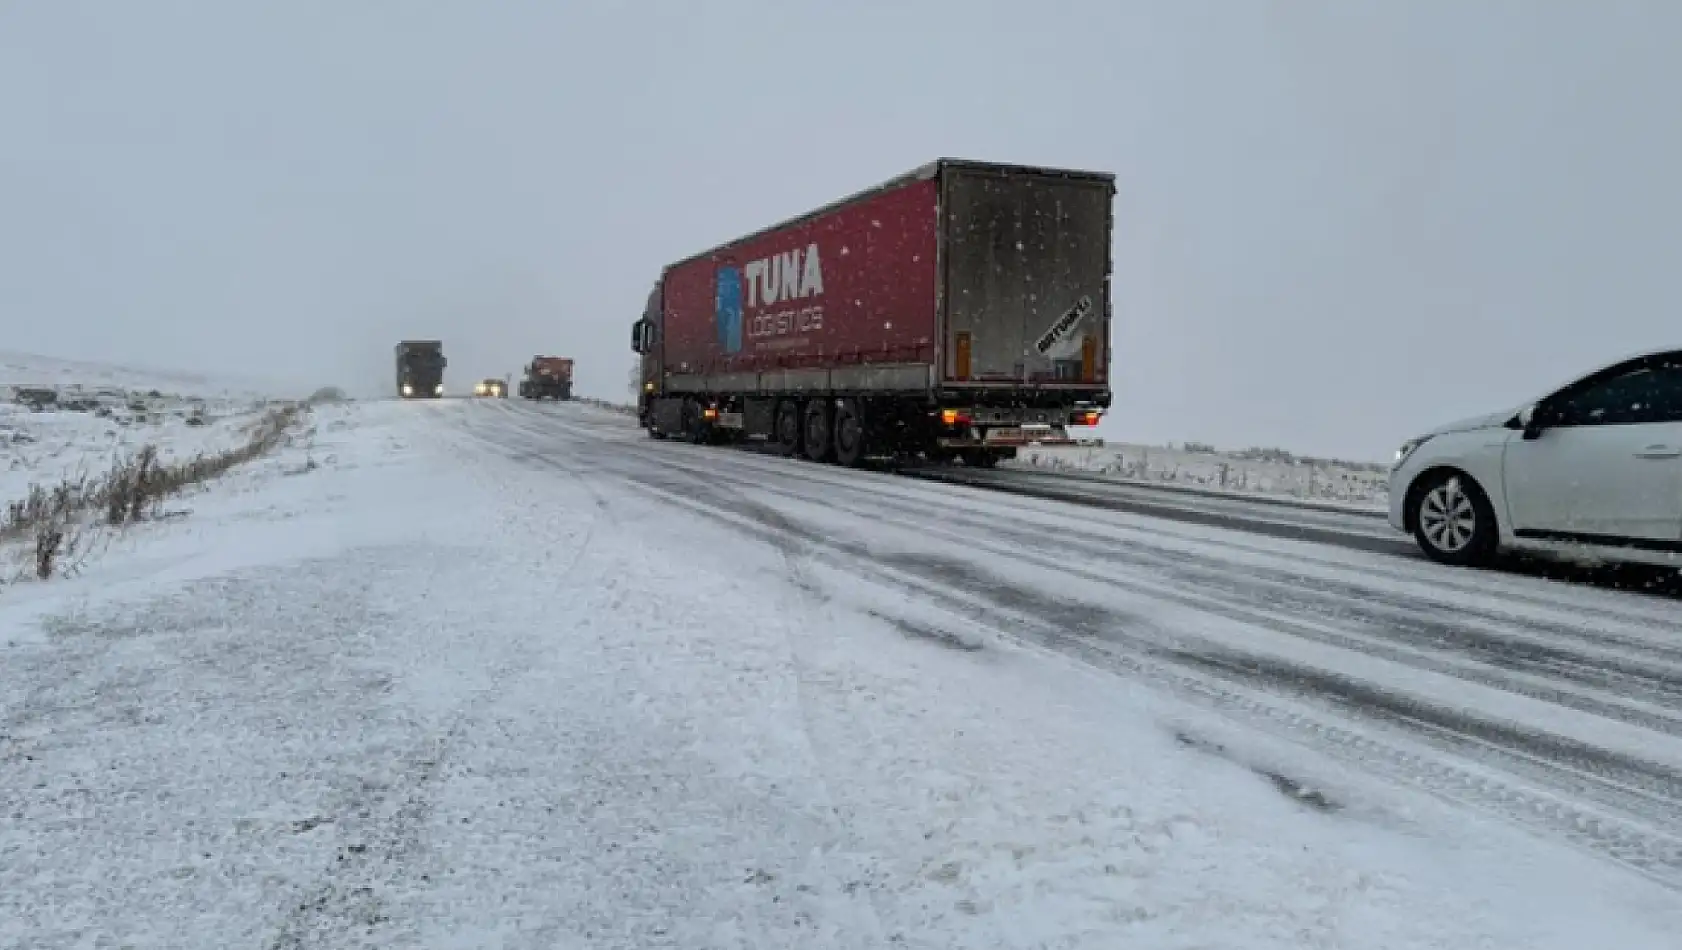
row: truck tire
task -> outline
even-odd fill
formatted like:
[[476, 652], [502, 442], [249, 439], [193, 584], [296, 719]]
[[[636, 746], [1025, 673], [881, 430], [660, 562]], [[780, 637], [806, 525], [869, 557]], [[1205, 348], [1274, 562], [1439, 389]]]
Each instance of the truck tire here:
[[802, 453], [803, 418], [801, 405], [796, 400], [785, 400], [779, 403], [776, 414], [775, 437], [777, 448], [780, 454], [787, 457], [794, 457]]
[[688, 441], [694, 444], [704, 444], [705, 440], [699, 404], [695, 400], [686, 398], [681, 407], [681, 426], [682, 436]]
[[821, 398], [814, 398], [807, 402], [804, 414], [804, 442], [805, 454], [808, 459], [815, 462], [827, 462], [832, 456], [833, 447], [831, 434], [833, 415], [828, 400]]
[[867, 449], [867, 437], [863, 419], [858, 406], [854, 400], [848, 399], [840, 402], [835, 411], [833, 421], [834, 458], [838, 464], [848, 467], [858, 467], [865, 457]]

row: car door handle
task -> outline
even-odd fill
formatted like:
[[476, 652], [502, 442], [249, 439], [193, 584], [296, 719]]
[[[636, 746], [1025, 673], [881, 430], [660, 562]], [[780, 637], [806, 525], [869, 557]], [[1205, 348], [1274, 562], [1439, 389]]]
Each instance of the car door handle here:
[[1682, 449], [1674, 446], [1659, 444], [1653, 444], [1645, 447], [1635, 453], [1635, 457], [1646, 459], [1665, 459], [1682, 457]]

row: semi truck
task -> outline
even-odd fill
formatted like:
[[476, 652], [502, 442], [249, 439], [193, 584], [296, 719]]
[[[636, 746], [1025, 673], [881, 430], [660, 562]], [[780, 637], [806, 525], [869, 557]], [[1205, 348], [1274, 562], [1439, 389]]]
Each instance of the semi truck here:
[[632, 348], [641, 358], [640, 424], [655, 438], [679, 437], [698, 442], [767, 440], [782, 454], [855, 466], [871, 455], [909, 455], [988, 468], [1027, 445], [1100, 444], [1071, 436], [1069, 429], [1095, 426], [1110, 405], [1111, 243], [1115, 181], [1110, 173], [940, 159], [888, 182], [664, 267], [632, 328]]
[[519, 385], [519, 395], [523, 398], [537, 400], [548, 398], [559, 400], [571, 400], [572, 393], [573, 360], [569, 358], [536, 355], [525, 368], [524, 376]]
[[438, 340], [408, 340], [398, 343], [395, 349], [396, 365], [396, 384], [400, 398], [440, 398], [443, 394], [443, 374], [448, 362], [442, 351], [442, 343]]

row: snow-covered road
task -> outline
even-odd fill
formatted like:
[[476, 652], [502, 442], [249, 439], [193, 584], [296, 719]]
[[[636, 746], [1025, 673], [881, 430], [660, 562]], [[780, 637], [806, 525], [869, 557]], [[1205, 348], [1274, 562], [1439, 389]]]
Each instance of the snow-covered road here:
[[0, 608], [0, 947], [1496, 947], [1671, 947], [1682, 921], [1682, 657], [1672, 602], [1512, 577], [1477, 575], [1331, 546], [644, 438], [621, 417], [576, 406], [452, 401], [337, 408], [312, 452], [322, 467], [207, 496], [187, 518], [67, 583], [7, 591]]
[[1682, 889], [1682, 640], [1673, 603], [1514, 578], [1504, 579], [1348, 551], [962, 489], [913, 487], [887, 476], [837, 471], [728, 450], [648, 444], [616, 418], [544, 417], [514, 409], [473, 425], [520, 458], [577, 456], [673, 505], [707, 515], [890, 596], [965, 617], [966, 636], [1001, 634], [1042, 645], [1187, 697], [1380, 774], [1537, 826]]

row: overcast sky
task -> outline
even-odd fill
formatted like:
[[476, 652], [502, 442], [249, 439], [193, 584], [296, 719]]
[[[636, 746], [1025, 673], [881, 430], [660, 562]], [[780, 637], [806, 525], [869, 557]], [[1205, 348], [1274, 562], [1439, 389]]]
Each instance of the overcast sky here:
[[583, 393], [624, 397], [629, 329], [661, 264], [945, 155], [1112, 170], [1117, 175], [1115, 411], [1103, 434], [1113, 439], [1283, 445], [1303, 451], [1379, 457], [1420, 427], [1517, 402], [1568, 375], [1629, 351], [1680, 343], [1678, 256], [1682, 246], [1682, 3], [1603, 0], [1274, 0], [941, 0], [529, 0], [145, 0], [0, 0], [0, 349], [249, 374], [384, 393], [398, 337], [443, 337], [456, 381], [511, 372], [536, 351], [575, 355]]

